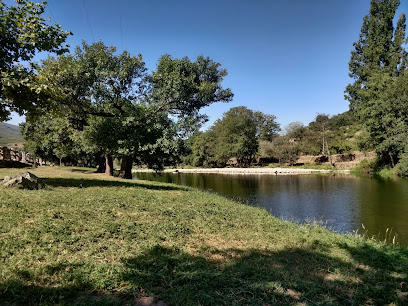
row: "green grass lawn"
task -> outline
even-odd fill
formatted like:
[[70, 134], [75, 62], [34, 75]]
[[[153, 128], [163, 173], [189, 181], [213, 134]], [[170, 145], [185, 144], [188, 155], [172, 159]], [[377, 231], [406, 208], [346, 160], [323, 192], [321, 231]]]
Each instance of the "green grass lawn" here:
[[[408, 303], [408, 249], [385, 245], [353, 236], [337, 235], [317, 226], [301, 226], [272, 217], [266, 211], [236, 203], [217, 195], [175, 185], [143, 181], [127, 181], [90, 173], [78, 168], [43, 167], [32, 171], [51, 187], [43, 190], [0, 189], [0, 304], [20, 305], [57, 304], [65, 305], [80, 304], [131, 305], [163, 300], [167, 305], [215, 305], [332, 304], [403, 305]], [[17, 169], [0, 169], [0, 178], [22, 172]]]

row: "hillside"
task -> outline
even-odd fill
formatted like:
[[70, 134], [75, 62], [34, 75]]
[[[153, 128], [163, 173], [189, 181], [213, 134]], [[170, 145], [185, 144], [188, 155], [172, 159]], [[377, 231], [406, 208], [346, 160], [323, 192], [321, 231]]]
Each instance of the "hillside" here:
[[20, 132], [19, 126], [14, 125], [0, 122], [0, 146], [17, 147], [22, 147], [24, 143], [24, 140]]

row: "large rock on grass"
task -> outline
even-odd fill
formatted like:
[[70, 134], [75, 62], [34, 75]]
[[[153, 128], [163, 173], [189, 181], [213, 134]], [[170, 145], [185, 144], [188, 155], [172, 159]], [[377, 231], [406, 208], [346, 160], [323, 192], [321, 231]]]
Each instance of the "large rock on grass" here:
[[43, 181], [33, 174], [27, 171], [27, 172], [22, 173], [15, 176], [11, 178], [7, 176], [6, 177], [5, 176], [3, 181], [0, 185], [6, 187], [18, 187], [22, 189], [28, 189], [33, 190], [42, 189], [46, 187], [45, 183]]

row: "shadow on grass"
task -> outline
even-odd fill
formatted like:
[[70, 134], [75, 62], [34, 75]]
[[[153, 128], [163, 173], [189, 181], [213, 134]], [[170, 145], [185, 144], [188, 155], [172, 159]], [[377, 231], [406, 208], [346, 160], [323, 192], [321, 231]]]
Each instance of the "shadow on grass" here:
[[71, 172], [87, 173], [96, 173], [95, 170], [95, 169], [86, 168], [82, 169], [78, 168], [74, 168], [69, 170]]
[[135, 305], [135, 298], [130, 295], [114, 294], [108, 294], [99, 292], [93, 289], [91, 284], [89, 283], [76, 284], [59, 287], [51, 286], [40, 286], [32, 284], [30, 285], [18, 280], [14, 280], [5, 284], [0, 284], [0, 305], [119, 305]]
[[[210, 251], [209, 260], [199, 256], [195, 257], [178, 250], [160, 246], [156, 246], [143, 255], [126, 261], [127, 273], [123, 279], [136, 285], [142, 286], [171, 304], [190, 305], [252, 305], [310, 303], [315, 304], [387, 304], [392, 302], [405, 303], [408, 287], [400, 284], [408, 280], [398, 278], [398, 272], [407, 271], [408, 266], [407, 261], [399, 261], [396, 254], [384, 256], [384, 252], [364, 248], [360, 249], [361, 255], [358, 259], [365, 267], [364, 269], [323, 254], [317, 250], [301, 248], [288, 249], [280, 252], [242, 251], [235, 249]], [[383, 261], [378, 264], [382, 267], [369, 267], [370, 261], [365, 260], [368, 254], [383, 257]]]
[[[119, 289], [113, 289], [103, 294], [91, 283], [85, 279], [89, 270], [81, 271], [81, 266], [73, 268], [78, 274], [72, 273], [69, 278], [63, 279], [67, 285], [59, 287], [26, 285], [33, 282], [29, 273], [23, 273], [19, 280], [0, 283], [0, 299], [7, 304], [39, 304], [43, 303], [78, 304], [117, 304], [124, 305], [135, 302], [135, 297], [140, 296], [140, 292], [152, 297], [160, 298], [170, 305], [233, 305], [308, 304], [371, 304], [380, 305], [392, 303], [403, 304], [407, 303], [407, 276], [408, 266], [406, 252], [388, 248], [378, 249], [362, 244], [361, 248], [353, 248], [343, 245], [357, 261], [357, 265], [323, 254], [317, 245], [306, 248], [294, 248], [276, 252], [267, 251], [230, 249], [224, 250], [209, 248], [201, 251], [206, 255], [194, 256], [179, 249], [157, 245], [138, 256], [123, 260], [124, 272], [118, 276]], [[66, 271], [67, 266], [61, 265], [45, 269], [43, 273], [52, 275]]]
[[120, 187], [143, 188], [153, 190], [188, 190], [188, 188], [183, 186], [169, 185], [160, 184], [144, 181], [146, 183], [141, 183], [137, 181], [133, 180], [121, 180], [115, 181], [111, 180], [95, 179], [71, 178], [42, 178], [45, 184], [54, 187], [76, 187], [80, 188], [97, 187]]
[[43, 286], [35, 285], [35, 276], [27, 270], [14, 271], [20, 278], [5, 283], [0, 280], [0, 305], [65, 305], [134, 305], [138, 306], [147, 305], [156, 305], [154, 299], [141, 294], [139, 292], [131, 293], [112, 292], [97, 290], [92, 282], [88, 282], [88, 276], [81, 269], [84, 265], [63, 264], [47, 265], [42, 270], [43, 274], [41, 276], [49, 275], [55, 277], [55, 275], [61, 276], [63, 282], [69, 284], [55, 286], [55, 283], [48, 286]]

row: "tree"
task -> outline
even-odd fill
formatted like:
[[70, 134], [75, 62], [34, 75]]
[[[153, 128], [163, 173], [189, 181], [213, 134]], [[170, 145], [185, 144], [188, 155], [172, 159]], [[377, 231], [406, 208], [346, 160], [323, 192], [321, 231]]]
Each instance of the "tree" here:
[[25, 149], [30, 152], [41, 158], [51, 160], [59, 159], [59, 164], [62, 165], [62, 158], [69, 157], [70, 161], [77, 161], [87, 153], [81, 154], [82, 149], [80, 138], [76, 131], [71, 127], [67, 119], [60, 117], [55, 117], [49, 114], [38, 117], [35, 121], [29, 121], [21, 124], [20, 129], [24, 138], [26, 139]]
[[395, 13], [399, 5], [399, 0], [371, 0], [370, 9], [369, 14], [364, 17], [359, 40], [353, 44], [354, 49], [351, 53], [351, 58], [349, 64], [350, 71], [349, 76], [354, 79], [354, 83], [350, 84], [346, 87], [346, 97], [350, 102], [350, 108], [359, 110], [366, 107], [367, 99], [367, 93], [373, 91], [368, 84], [370, 77], [380, 73], [384, 73], [393, 76], [397, 76], [406, 69], [407, 54], [405, 50], [402, 46], [405, 40], [405, 13], [399, 17], [395, 30], [393, 23]]
[[218, 166], [218, 162], [215, 158], [216, 144], [216, 138], [214, 133], [211, 129], [204, 133], [200, 132], [195, 134], [192, 146], [192, 165], [198, 167], [214, 167]]
[[298, 143], [290, 141], [290, 138], [287, 135], [283, 136], [278, 136], [274, 138], [271, 142], [267, 141], [260, 141], [260, 154], [264, 157], [268, 157], [277, 159], [280, 164], [289, 163], [290, 166], [293, 166], [298, 157], [300, 151], [300, 147]]
[[257, 133], [256, 138], [260, 141], [272, 141], [278, 134], [278, 133], [281, 129], [280, 130], [280, 126], [276, 121], [276, 116], [268, 114], [265, 114], [259, 111], [255, 112], [254, 113], [254, 120], [256, 121], [257, 127]]
[[295, 139], [298, 141], [299, 141], [304, 137], [306, 129], [303, 123], [299, 122], [300, 121], [296, 121], [291, 123], [290, 123], [285, 127], [286, 135], [290, 138]]
[[213, 103], [218, 102], [229, 102], [233, 99], [233, 94], [230, 89], [223, 89], [221, 83], [227, 74], [226, 69], [220, 69], [221, 65], [204, 56], [198, 56], [195, 62], [191, 62], [187, 56], [181, 59], [174, 59], [169, 55], [164, 55], [159, 60], [157, 70], [152, 73], [149, 79], [152, 85], [152, 90], [150, 102], [155, 112], [165, 111], [172, 115], [187, 116], [197, 116], [200, 109]]
[[369, 14], [364, 18], [359, 40], [355, 43], [349, 64], [350, 76], [354, 78], [354, 83], [347, 86], [346, 91], [346, 97], [350, 102], [350, 107], [364, 125], [368, 132], [370, 141], [378, 153], [383, 156], [388, 155], [393, 167], [403, 147], [397, 143], [401, 140], [401, 132], [407, 128], [401, 125], [406, 119], [399, 117], [406, 114], [400, 112], [402, 107], [400, 99], [391, 97], [396, 94], [404, 94], [395, 89], [395, 84], [404, 84], [405, 80], [403, 76], [406, 69], [407, 59], [407, 53], [403, 47], [406, 34], [406, 19], [404, 13], [400, 16], [394, 29], [393, 20], [399, 4], [399, 0], [372, 0]]
[[198, 112], [201, 108], [215, 102], [231, 100], [233, 95], [229, 89], [223, 89], [220, 84], [227, 71], [218, 69], [220, 65], [207, 58], [198, 57], [196, 62], [192, 62], [186, 58], [180, 60], [165, 56], [160, 59], [157, 70], [150, 75], [147, 74], [141, 55], [132, 56], [126, 51], [117, 55], [115, 47], [107, 47], [101, 42], [90, 45], [83, 42], [72, 55], [63, 55], [57, 58], [48, 58], [39, 70], [38, 80], [47, 88], [49, 110], [67, 118], [79, 129], [84, 129], [84, 134], [89, 144], [105, 152], [106, 162], [106, 173], [112, 175], [112, 156], [118, 157], [121, 161], [120, 177], [130, 178], [133, 161], [146, 163], [156, 169], [163, 168], [163, 162], [175, 162], [180, 148], [180, 140], [197, 127], [206, 118]]
[[365, 112], [366, 121], [365, 125], [367, 129], [370, 141], [380, 156], [388, 158], [393, 168], [401, 155], [405, 152], [408, 141], [408, 73], [406, 72], [401, 75], [392, 79], [391, 81], [387, 80], [388, 85], [386, 89], [380, 92], [370, 100], [371, 107], [367, 108]]
[[[3, 0], [0, 0], [0, 67], [1, 71], [0, 80], [0, 122], [8, 119], [11, 111], [16, 111], [21, 115], [26, 111], [32, 110], [42, 105], [45, 101], [39, 98], [42, 87], [37, 85], [35, 71], [35, 66], [32, 60], [35, 54], [42, 51], [52, 52], [60, 54], [68, 51], [68, 45], [64, 45], [66, 38], [72, 33], [63, 31], [57, 23], [55, 26], [48, 25], [46, 20], [40, 16], [44, 13], [46, 2], [39, 3], [23, 0], [16, 1], [17, 6], [6, 6]], [[23, 67], [23, 63], [28, 64]]]
[[218, 148], [216, 154], [219, 158], [219, 159], [227, 161], [230, 157], [236, 157], [239, 165], [244, 166], [250, 165], [258, 150], [257, 133], [257, 127], [258, 125], [253, 111], [243, 106], [232, 108], [224, 114], [222, 119], [217, 121], [214, 125], [213, 130], [217, 137]]
[[92, 125], [92, 133], [86, 134], [93, 135], [89, 139], [91, 144], [105, 151], [105, 157], [106, 173], [112, 175], [113, 171], [112, 155], [122, 149], [122, 160], [129, 160], [131, 155], [130, 148], [125, 148], [127, 136], [122, 135], [123, 126], [128, 126], [135, 122], [135, 118], [140, 115], [140, 108], [136, 102], [140, 98], [143, 87], [146, 70], [140, 54], [136, 58], [125, 51], [121, 54], [115, 54], [116, 50], [114, 47], [107, 47], [101, 41], [90, 45], [83, 42], [81, 46], [77, 47], [73, 55], [62, 55], [57, 58], [49, 58], [44, 61], [39, 71], [39, 81], [46, 87], [50, 102], [50, 111], [55, 111], [62, 115], [79, 124], [79, 129], [84, 125]]
[[216, 121], [212, 127], [207, 132], [197, 135], [192, 149], [193, 161], [195, 166], [200, 166], [221, 167], [225, 166], [230, 158], [236, 158], [239, 166], [249, 166], [253, 160], [258, 151], [258, 144], [261, 139], [270, 139], [275, 138], [280, 125], [275, 120], [275, 116], [253, 111], [243, 106], [239, 106], [231, 109], [225, 113], [221, 119]]

